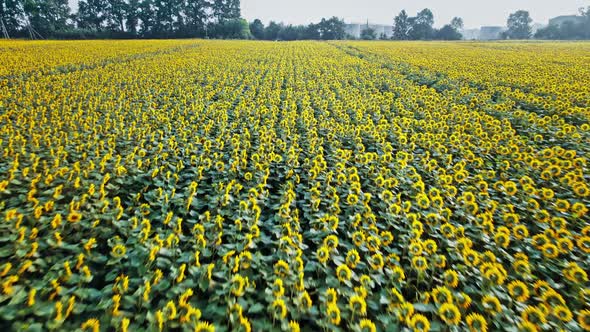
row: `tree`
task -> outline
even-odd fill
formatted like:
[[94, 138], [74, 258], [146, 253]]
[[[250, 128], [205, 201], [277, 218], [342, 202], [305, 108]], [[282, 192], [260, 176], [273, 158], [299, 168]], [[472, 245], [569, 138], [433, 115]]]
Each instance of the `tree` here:
[[22, 26], [23, 11], [23, 4], [22, 0], [0, 0], [0, 19], [2, 19], [9, 35], [13, 36], [18, 33]]
[[321, 37], [320, 29], [318, 24], [311, 23], [303, 29], [301, 37], [301, 39], [315, 40], [319, 40]]
[[32, 28], [43, 37], [50, 37], [54, 32], [66, 30], [68, 27], [69, 11], [70, 11], [67, 0], [25, 0], [23, 8], [26, 19], [29, 21]]
[[361, 39], [366, 40], [374, 40], [377, 38], [376, 31], [368, 26], [362, 30], [360, 36]]
[[221, 22], [225, 20], [236, 19], [240, 18], [241, 14], [240, 7], [240, 0], [213, 0], [211, 4], [211, 8], [212, 16], [216, 22]]
[[154, 36], [154, 32], [157, 28], [156, 19], [154, 15], [154, 5], [152, 0], [140, 0], [139, 9], [140, 34], [145, 37]]
[[440, 29], [435, 31], [434, 35], [434, 39], [439, 40], [459, 40], [463, 37], [461, 33], [451, 24], [446, 24]]
[[269, 40], [277, 40], [279, 35], [279, 33], [282, 28], [279, 24], [273, 21], [271, 21], [264, 31], [264, 39]]
[[298, 31], [297, 27], [296, 27], [292, 25], [288, 25], [286, 26], [282, 26], [282, 29], [279, 31], [278, 38], [280, 40], [290, 41], [299, 39]]
[[394, 18], [393, 35], [392, 39], [399, 40], [406, 40], [409, 38], [408, 34], [410, 29], [410, 25], [409, 18], [405, 10], [403, 10]]
[[462, 18], [458, 17], [454, 17], [451, 21], [450, 26], [456, 30], [460, 30], [464, 27], [464, 23]]
[[103, 29], [106, 18], [106, 14], [103, 10], [107, 5], [106, 0], [79, 0], [79, 7], [77, 17], [77, 24], [79, 28], [87, 29], [95, 31], [99, 31]]
[[432, 39], [434, 34], [434, 30], [432, 26], [434, 23], [434, 17], [430, 9], [426, 8], [419, 12], [416, 17], [412, 17], [408, 19], [410, 25], [410, 29], [408, 35], [409, 39], [416, 40], [423, 40]]
[[214, 37], [228, 39], [246, 39], [251, 38], [251, 36], [248, 22], [246, 20], [237, 18], [239, 19], [227, 19], [212, 25], [212, 31], [211, 35]]
[[125, 20], [126, 30], [133, 34], [137, 34], [139, 26], [140, 8], [140, 4], [139, 0], [129, 0], [127, 7]]
[[107, 5], [104, 9], [107, 27], [110, 31], [125, 31], [125, 20], [128, 8], [128, 4], [123, 0], [106, 0]]
[[253, 37], [257, 39], [263, 39], [264, 37], [264, 25], [261, 21], [260, 19], [255, 19], [254, 21], [250, 23], [249, 28], [250, 26], [250, 31]]
[[345, 35], [345, 28], [344, 30], [345, 25], [344, 21], [334, 16], [329, 19], [322, 18], [321, 22], [318, 24], [320, 35], [322, 40], [335, 40], [344, 39]]
[[186, 0], [183, 11], [185, 18], [185, 23], [188, 36], [205, 36], [205, 30], [208, 18], [207, 9], [208, 11], [209, 3], [205, 0]]
[[463, 27], [463, 20], [458, 17], [454, 17], [449, 24], [444, 25], [442, 28], [434, 31], [434, 39], [441, 40], [459, 40], [463, 38], [462, 34], [458, 31]]
[[528, 11], [520, 10], [514, 13], [510, 14], [507, 23], [508, 30], [506, 31], [505, 36], [510, 39], [530, 39], [532, 32], [532, 28], [531, 26], [532, 20]]

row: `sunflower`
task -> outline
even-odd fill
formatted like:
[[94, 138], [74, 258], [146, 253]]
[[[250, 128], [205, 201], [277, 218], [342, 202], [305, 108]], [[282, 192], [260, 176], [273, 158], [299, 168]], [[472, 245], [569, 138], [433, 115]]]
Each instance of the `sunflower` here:
[[409, 324], [409, 320], [414, 313], [415, 310], [413, 304], [412, 304], [408, 302], [403, 302], [402, 304], [397, 307], [396, 314], [399, 321]]
[[550, 243], [546, 243], [542, 248], [542, 252], [545, 257], [551, 259], [557, 258], [559, 255], [559, 249], [554, 244]]
[[243, 278], [241, 275], [237, 274], [232, 278], [231, 287], [231, 293], [237, 297], [240, 297], [244, 294], [246, 285], [248, 281], [247, 282], [247, 278]]
[[580, 326], [586, 331], [590, 331], [590, 310], [586, 309], [582, 310], [580, 310], [578, 314], [577, 320]]
[[530, 294], [526, 284], [521, 281], [514, 281], [508, 284], [508, 290], [510, 295], [518, 301], [520, 302], [524, 302], [528, 299]]
[[467, 294], [463, 292], [461, 292], [457, 297], [456, 295], [457, 304], [458, 304], [464, 309], [470, 308], [472, 301], [471, 297]]
[[420, 272], [424, 272], [428, 267], [427, 261], [425, 257], [421, 256], [416, 256], [412, 258], [412, 267]]
[[590, 236], [581, 236], [576, 242], [576, 243], [580, 250], [587, 254], [590, 254]]
[[198, 322], [194, 329], [195, 332], [215, 332], [215, 326], [210, 323], [205, 321], [202, 321]]
[[477, 313], [472, 313], [466, 316], [466, 322], [470, 332], [487, 332], [488, 328], [487, 327], [487, 323], [484, 317], [481, 315]]
[[494, 237], [496, 244], [504, 248], [507, 248], [510, 242], [510, 235], [503, 232], [497, 232]]
[[515, 226], [513, 229], [513, 233], [514, 237], [520, 240], [522, 240], [528, 237], [529, 235], [528, 229], [523, 225], [522, 224]]
[[365, 241], [365, 237], [364, 233], [360, 231], [357, 231], [352, 234], [352, 240], [355, 245], [355, 246], [360, 248], [364, 243]]
[[391, 279], [398, 283], [404, 280], [405, 279], [405, 275], [404, 271], [402, 267], [396, 265], [396, 266], [393, 267], [391, 273]]
[[305, 310], [309, 310], [312, 307], [313, 303], [309, 294], [307, 291], [303, 291], [303, 292], [300, 297], [300, 301], [303, 309]]
[[284, 278], [289, 274], [290, 270], [288, 263], [283, 260], [279, 260], [274, 266], [274, 271], [276, 275], [280, 278]]
[[567, 303], [564, 299], [561, 294], [560, 294], [552, 288], [551, 288], [547, 285], [545, 289], [542, 291], [541, 298], [545, 304], [546, 304], [550, 306], [565, 305]]
[[428, 319], [424, 315], [420, 314], [414, 314], [410, 319], [408, 323], [409, 327], [414, 331], [412, 332], [428, 332], [430, 329], [430, 323]]
[[511, 181], [506, 181], [503, 186], [504, 186], [504, 192], [510, 196], [514, 196], [517, 192], [517, 188], [516, 183], [515, 183]]
[[434, 263], [435, 267], [443, 269], [446, 265], [446, 256], [441, 254], [434, 256]]
[[563, 199], [557, 199], [554, 204], [557, 211], [564, 213], [566, 213], [570, 208], [570, 204], [567, 200]]
[[352, 269], [354, 269], [360, 261], [360, 256], [357, 250], [356, 249], [352, 249], [348, 251], [346, 257], [346, 264]]
[[538, 330], [537, 326], [534, 324], [530, 322], [526, 321], [521, 321], [523, 322], [519, 323], [517, 327], [518, 331], [519, 332], [537, 332]]
[[390, 305], [393, 307], [397, 307], [401, 305], [401, 304], [405, 302], [405, 300], [403, 296], [396, 288], [392, 288], [391, 291], [391, 296]]
[[435, 253], [437, 250], [437, 245], [435, 241], [431, 239], [429, 239], [423, 242], [423, 247], [426, 252], [431, 255]]
[[338, 307], [335, 303], [329, 303], [327, 307], [326, 312], [327, 316], [332, 324], [337, 325], [339, 325], [341, 320], [340, 311]]
[[331, 250], [333, 250], [337, 248], [339, 243], [338, 239], [339, 238], [334, 235], [330, 235], [326, 237], [323, 242], [324, 246], [325, 246]]
[[288, 325], [289, 329], [289, 332], [300, 332], [300, 327], [298, 323], [299, 322], [294, 321], [290, 321]]
[[333, 288], [328, 288], [325, 293], [326, 302], [329, 304], [335, 304], [337, 301], [337, 291]]
[[573, 242], [568, 238], [561, 238], [557, 240], [557, 245], [559, 249], [559, 252], [563, 254], [567, 254], [573, 250], [574, 246]]
[[325, 246], [321, 246], [317, 251], [316, 256], [321, 264], [326, 264], [330, 257], [330, 252], [329, 248]]
[[360, 331], [363, 332], [376, 332], [377, 330], [375, 325], [371, 320], [367, 319], [361, 319], [359, 325]]
[[374, 271], [378, 271], [382, 269], [384, 265], [384, 260], [381, 254], [379, 253], [375, 253], [375, 254], [371, 256], [369, 260], [369, 264]]
[[521, 318], [525, 321], [531, 322], [532, 323], [536, 325], [540, 325], [545, 324], [547, 320], [545, 315], [539, 308], [532, 306], [527, 306], [521, 313]]
[[417, 256], [421, 255], [423, 250], [422, 245], [420, 241], [414, 241], [409, 245], [408, 250], [409, 248], [409, 254], [413, 256]]
[[455, 288], [458, 286], [458, 273], [454, 270], [448, 269], [450, 270], [446, 270], [443, 274], [443, 280], [446, 286], [450, 287]]
[[340, 282], [346, 282], [350, 280], [352, 273], [350, 269], [349, 269], [347, 265], [339, 265], [336, 271], [337, 277]]
[[349, 307], [352, 312], [356, 315], [365, 316], [366, 314], [366, 303], [363, 297], [356, 295], [355, 295], [350, 298], [349, 303]]
[[436, 287], [432, 292], [432, 296], [434, 300], [437, 304], [450, 303], [454, 302], [453, 301], [453, 297], [451, 292], [447, 287], [443, 286], [444, 287]]
[[75, 223], [79, 222], [82, 218], [82, 214], [77, 211], [73, 210], [68, 214], [67, 219], [67, 221], [71, 223]]
[[283, 319], [286, 317], [287, 313], [287, 309], [285, 304], [283, 300], [281, 299], [277, 299], [272, 302], [270, 309], [271, 307], [271, 312], [274, 317]]
[[366, 240], [367, 248], [369, 251], [374, 252], [378, 250], [381, 244], [381, 242], [378, 237], [373, 236], [369, 236]]
[[125, 246], [121, 244], [118, 244], [114, 246], [111, 251], [112, 256], [116, 258], [120, 258], [124, 256], [126, 253], [126, 248]]
[[588, 277], [587, 272], [575, 263], [574, 263], [567, 267], [569, 268], [564, 270], [564, 274], [568, 280], [569, 280], [574, 283], [579, 284], [583, 284], [583, 283], [588, 281]]
[[492, 295], [484, 295], [482, 299], [482, 304], [485, 310], [490, 314], [495, 315], [503, 310], [502, 309], [500, 302], [497, 297], [496, 297]]
[[461, 320], [461, 315], [458, 308], [453, 304], [451, 303], [445, 303], [440, 306], [438, 313], [441, 319], [448, 325], [458, 325]]
[[272, 285], [272, 289], [273, 295], [275, 298], [279, 298], [284, 295], [284, 290], [285, 292], [283, 285], [283, 281], [284, 280], [276, 278]]
[[573, 315], [571, 311], [567, 307], [562, 305], [559, 305], [553, 308], [553, 315], [563, 322], [568, 322], [572, 320], [573, 319]]

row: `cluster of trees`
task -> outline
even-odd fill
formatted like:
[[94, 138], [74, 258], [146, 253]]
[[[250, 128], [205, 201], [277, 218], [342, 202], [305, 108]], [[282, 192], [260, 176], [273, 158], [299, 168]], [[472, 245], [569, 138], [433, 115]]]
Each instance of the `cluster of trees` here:
[[287, 25], [271, 21], [266, 27], [258, 18], [250, 23], [250, 31], [253, 37], [260, 40], [283, 40], [287, 41], [298, 40], [330, 40], [343, 39], [346, 37], [344, 21], [336, 17], [333, 17], [328, 19], [322, 18], [319, 23], [312, 23], [308, 25]]
[[409, 17], [405, 10], [403, 10], [394, 18], [393, 35], [393, 39], [398, 40], [458, 40], [462, 38], [462, 34], [458, 31], [463, 28], [463, 20], [458, 17], [453, 18], [451, 22], [438, 29], [433, 28], [434, 20], [434, 16], [431, 10], [426, 8], [419, 12], [415, 17]]
[[24, 37], [33, 33], [48, 38], [174, 38], [189, 37], [236, 38], [247, 38], [251, 36], [247, 21], [241, 19], [240, 0], [79, 0], [77, 13], [72, 13], [67, 0], [0, 0], [0, 17], [11, 37]]
[[[336, 17], [327, 19], [323, 18], [320, 22], [307, 25], [287, 25], [271, 21], [266, 27], [258, 18], [250, 23], [241, 18], [240, 0], [79, 0], [77, 13], [72, 13], [67, 0], [0, 0], [0, 18], [7, 33], [13, 37], [76, 38], [177, 38], [194, 37], [275, 40], [327, 40], [353, 38], [346, 34], [344, 21]], [[522, 10], [511, 14], [507, 21], [507, 30], [500, 36], [506, 39], [590, 39], [590, 6], [586, 9], [580, 9], [581, 15], [577, 21], [567, 21], [558, 25], [551, 25], [537, 31], [533, 36], [530, 13]], [[433, 28], [434, 16], [431, 10], [426, 8], [411, 18], [404, 9], [394, 19], [392, 40], [458, 40], [462, 38], [460, 31], [463, 27], [463, 20], [457, 17], [439, 29]], [[377, 37], [377, 32], [368, 25], [360, 33], [361, 40], [388, 39], [384, 33]]]
[[550, 25], [542, 29], [540, 29], [535, 33], [534, 37], [538, 39], [565, 40], [573, 40], [590, 39], [590, 5], [585, 9], [581, 7], [580, 12], [581, 16], [579, 21], [566, 21], [558, 25]]
[[577, 20], [567, 20], [560, 24], [551, 24], [544, 28], [537, 30], [533, 35], [533, 30], [531, 24], [533, 21], [528, 11], [520, 10], [509, 15], [507, 22], [507, 30], [501, 35], [505, 39], [528, 39], [532, 38], [541, 39], [562, 40], [585, 39], [590, 39], [590, 5], [589, 7], [580, 9], [580, 15]]

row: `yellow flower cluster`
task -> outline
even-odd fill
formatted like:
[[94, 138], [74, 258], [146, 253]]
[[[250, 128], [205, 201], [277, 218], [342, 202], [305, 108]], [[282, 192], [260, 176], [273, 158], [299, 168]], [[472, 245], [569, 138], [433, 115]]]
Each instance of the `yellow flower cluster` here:
[[306, 42], [278, 43], [243, 41], [156, 41], [0, 41], [0, 89], [0, 319], [15, 329], [66, 330], [323, 331], [456, 330], [483, 331], [505, 329], [528, 331], [590, 330], [590, 176], [587, 157], [590, 150], [590, 43], [542, 43]]

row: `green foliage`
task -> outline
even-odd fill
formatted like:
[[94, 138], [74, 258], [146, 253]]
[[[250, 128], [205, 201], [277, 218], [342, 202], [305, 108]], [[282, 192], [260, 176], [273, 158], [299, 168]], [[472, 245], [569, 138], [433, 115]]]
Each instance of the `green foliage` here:
[[375, 30], [369, 27], [367, 27], [361, 31], [361, 36], [360, 34], [361, 39], [366, 40], [375, 40], [377, 37]]
[[531, 28], [532, 19], [528, 11], [519, 10], [510, 15], [507, 21], [507, 25], [508, 29], [505, 34], [505, 37], [509, 39], [530, 39], [532, 34], [532, 26]]
[[405, 10], [403, 10], [395, 17], [394, 22], [393, 35], [393, 39], [398, 40], [406, 40], [410, 38], [408, 34], [410, 30], [410, 25], [409, 18]]

